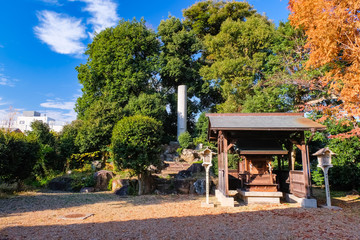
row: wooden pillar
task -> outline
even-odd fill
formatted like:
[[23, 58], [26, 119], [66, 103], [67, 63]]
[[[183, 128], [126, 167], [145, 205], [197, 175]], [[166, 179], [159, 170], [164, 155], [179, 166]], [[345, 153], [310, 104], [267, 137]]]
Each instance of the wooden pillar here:
[[218, 187], [221, 192], [223, 192], [222, 183], [222, 170], [221, 172], [222, 166], [222, 131], [219, 131], [218, 136], [218, 181], [219, 179]]
[[295, 170], [296, 155], [296, 150], [293, 146], [291, 153], [291, 170]]
[[304, 179], [306, 194], [306, 198], [310, 198], [311, 193], [310, 192], [310, 188], [309, 177], [310, 173], [308, 157], [307, 144], [306, 146], [305, 141], [304, 134], [302, 134], [301, 149], [302, 161], [303, 169]]
[[312, 190], [311, 174], [310, 164], [309, 149], [308, 145], [306, 145], [306, 155], [307, 159], [308, 173], [308, 178], [309, 188], [310, 192], [309, 190], [309, 195], [311, 196], [313, 195]]
[[223, 152], [224, 156], [223, 158], [224, 162], [223, 167], [224, 165], [224, 171], [225, 177], [224, 175], [225, 186], [224, 184], [225, 190], [225, 195], [228, 196], [229, 196], [229, 190], [228, 173], [228, 156], [227, 152], [228, 146], [228, 138], [227, 140], [226, 135], [224, 135], [223, 142]]
[[291, 170], [295, 170], [296, 153], [296, 149], [292, 143], [289, 146], [288, 156], [289, 166], [289, 171]]

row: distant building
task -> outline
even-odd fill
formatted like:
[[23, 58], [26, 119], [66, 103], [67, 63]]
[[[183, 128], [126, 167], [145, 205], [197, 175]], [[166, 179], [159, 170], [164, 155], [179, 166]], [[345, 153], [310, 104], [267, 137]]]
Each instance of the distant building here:
[[[56, 120], [45, 115], [41, 115], [39, 112], [35, 111], [24, 111], [22, 116], [18, 116], [16, 121], [10, 124], [12, 129], [16, 128], [22, 131], [23, 132], [32, 130], [31, 126], [31, 123], [37, 120], [48, 124], [51, 130], [58, 132], [62, 131], [63, 125], [56, 125], [55, 121]], [[4, 122], [1, 127], [4, 128], [9, 128], [9, 124], [7, 124]]]

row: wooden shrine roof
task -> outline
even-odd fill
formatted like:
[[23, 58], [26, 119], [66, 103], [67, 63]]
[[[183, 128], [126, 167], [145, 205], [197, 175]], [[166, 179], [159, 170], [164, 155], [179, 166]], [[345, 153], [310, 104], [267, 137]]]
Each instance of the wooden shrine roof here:
[[209, 118], [209, 134], [214, 138], [214, 132], [218, 130], [226, 131], [322, 131], [326, 129], [326, 126], [322, 125], [304, 117], [302, 113], [210, 113], [205, 115]]

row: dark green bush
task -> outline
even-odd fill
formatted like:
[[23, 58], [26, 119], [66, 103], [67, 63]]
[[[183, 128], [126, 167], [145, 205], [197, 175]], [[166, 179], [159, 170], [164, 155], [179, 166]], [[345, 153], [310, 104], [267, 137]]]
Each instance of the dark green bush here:
[[312, 179], [312, 181], [316, 184], [314, 185], [320, 186], [324, 185], [324, 179], [323, 170], [322, 172], [321, 168], [317, 168], [316, 170], [312, 171], [311, 175]]
[[62, 131], [59, 136], [58, 144], [59, 152], [59, 157], [62, 159], [69, 159], [72, 155], [73, 154], [78, 154], [79, 152], [79, 148], [75, 143], [75, 142], [78, 132], [82, 125], [82, 121], [80, 120], [76, 120], [72, 122], [71, 123], [64, 126]]
[[148, 174], [148, 167], [151, 165], [156, 166], [160, 165], [161, 161], [159, 156], [161, 151], [162, 126], [160, 122], [150, 117], [138, 115], [135, 116], [125, 117], [116, 124], [113, 130], [111, 152], [112, 150], [112, 157], [114, 161], [119, 169], [130, 169], [134, 170], [135, 174], [138, 174], [140, 186], [139, 189], [139, 194], [143, 194], [142, 184], [146, 181]]
[[0, 178], [2, 181], [17, 180], [23, 180], [31, 176], [33, 168], [39, 157], [40, 146], [36, 139], [31, 136], [26, 136], [22, 133], [8, 132], [0, 130]]
[[[330, 185], [333, 189], [346, 190], [356, 189], [360, 188], [360, 139], [358, 136], [354, 136], [347, 138], [341, 137], [342, 134], [347, 132], [354, 128], [354, 123], [346, 119], [335, 120], [333, 119], [327, 119], [324, 123], [327, 127], [326, 131], [320, 133], [316, 133], [310, 145], [310, 153], [313, 153], [323, 147], [328, 147], [336, 154], [332, 158], [333, 167], [329, 169], [329, 181]], [[321, 178], [323, 175], [322, 170], [316, 171], [317, 160], [314, 156], [312, 160], [313, 170], [313, 180], [315, 184], [321, 184]], [[313, 118], [315, 119], [322, 116], [320, 115]], [[338, 133], [340, 136], [335, 137]], [[330, 134], [334, 137], [330, 137], [329, 137]]]
[[192, 138], [189, 132], [186, 131], [186, 132], [181, 133], [178, 138], [179, 143], [181, 147], [181, 148], [185, 149], [189, 148], [192, 144]]
[[332, 157], [333, 168], [330, 168], [329, 173], [329, 181], [332, 186], [337, 189], [356, 189], [360, 187], [360, 141], [359, 137], [353, 137], [346, 139], [331, 139], [328, 146], [336, 155]]
[[151, 165], [157, 165], [160, 161], [159, 156], [161, 149], [161, 143], [162, 127], [160, 122], [150, 117], [135, 115], [137, 116], [125, 117], [116, 124], [113, 131], [112, 140], [112, 145], [111, 150], [113, 155], [113, 159], [120, 169], [132, 169], [137, 173], [144, 171]]

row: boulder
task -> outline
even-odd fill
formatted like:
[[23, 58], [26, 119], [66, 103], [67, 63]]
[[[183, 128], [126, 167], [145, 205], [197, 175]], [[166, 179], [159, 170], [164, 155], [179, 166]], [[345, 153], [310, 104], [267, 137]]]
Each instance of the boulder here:
[[193, 164], [186, 170], [194, 174], [195, 173], [204, 172], [205, 170], [205, 169], [202, 165], [201, 163], [195, 163]]
[[80, 193], [86, 193], [93, 192], [96, 190], [92, 187], [83, 187], [82, 189], [81, 187]]
[[182, 159], [186, 162], [191, 163], [199, 159], [199, 155], [198, 155], [197, 151], [196, 151], [192, 149], [183, 149], [180, 157]]
[[110, 181], [114, 176], [114, 175], [111, 171], [101, 170], [94, 174], [95, 184], [95, 191], [104, 191], [108, 190], [108, 186]]
[[185, 170], [181, 170], [183, 171], [179, 171], [177, 175], [175, 175], [175, 179], [184, 179], [191, 178], [192, 176], [192, 172]]
[[158, 194], [170, 194], [175, 192], [174, 188], [174, 184], [173, 179], [158, 178], [154, 178], [156, 187], [155, 193]]
[[119, 196], [124, 197], [128, 196], [128, 193], [129, 185], [126, 185], [122, 187], [121, 188], [116, 190], [114, 193]]
[[194, 185], [194, 189], [196, 193], [200, 195], [204, 195], [206, 192], [206, 180], [204, 179], [199, 179], [195, 181], [193, 185]]
[[112, 191], [114, 192], [119, 189], [123, 187], [124, 186], [128, 186], [129, 184], [129, 180], [127, 179], [114, 179], [112, 182]]
[[52, 190], [69, 191], [73, 191], [71, 184], [73, 181], [73, 179], [71, 177], [67, 176], [60, 176], [62, 177], [57, 177], [51, 180], [48, 185], [48, 188]]
[[170, 141], [169, 145], [168, 146], [169, 153], [176, 153], [176, 151], [179, 147], [180, 149], [180, 146], [178, 142], [176, 141]]
[[198, 151], [203, 149], [203, 145], [204, 144], [200, 143], [195, 147], [195, 150], [199, 150]]
[[181, 194], [189, 194], [190, 188], [190, 182], [188, 180], [184, 179], [176, 179], [174, 182], [174, 187], [177, 192]]

